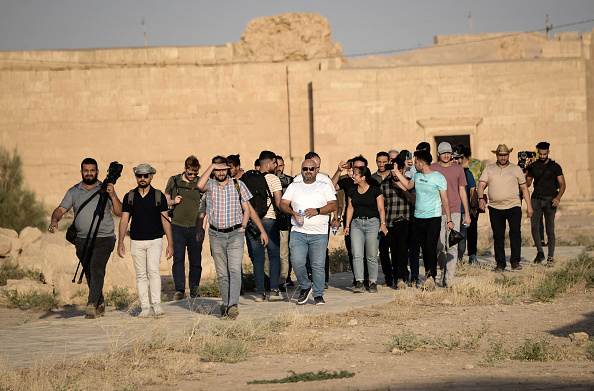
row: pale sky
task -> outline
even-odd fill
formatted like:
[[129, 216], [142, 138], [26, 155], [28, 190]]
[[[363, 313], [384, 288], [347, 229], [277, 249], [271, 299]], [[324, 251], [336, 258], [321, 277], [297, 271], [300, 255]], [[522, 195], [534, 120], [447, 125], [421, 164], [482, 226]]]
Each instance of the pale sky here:
[[329, 20], [334, 42], [343, 44], [344, 55], [351, 55], [382, 52], [394, 53], [432, 45], [434, 35], [469, 34], [469, 13], [472, 13], [472, 33], [510, 32], [544, 30], [547, 13], [553, 27], [552, 34], [568, 31], [589, 32], [594, 28], [594, 0], [366, 0], [362, 1], [346, 0], [136, 0], [0, 0], [0, 51], [17, 50], [104, 48], [145, 46], [141, 21], [145, 19], [149, 46], [200, 46], [223, 45], [229, 42], [238, 42], [248, 22], [257, 17], [293, 12], [317, 12]]

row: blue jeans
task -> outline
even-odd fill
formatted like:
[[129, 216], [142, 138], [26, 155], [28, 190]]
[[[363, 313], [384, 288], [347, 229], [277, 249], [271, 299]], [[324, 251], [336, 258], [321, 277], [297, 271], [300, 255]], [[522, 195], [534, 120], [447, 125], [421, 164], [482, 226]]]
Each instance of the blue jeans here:
[[202, 270], [201, 259], [202, 243], [196, 241], [196, 227], [184, 227], [172, 224], [172, 232], [174, 249], [172, 270], [172, 274], [174, 281], [176, 291], [184, 292], [186, 287], [185, 268], [185, 256], [187, 247], [189, 268], [189, 272], [188, 276], [190, 293], [197, 293], [200, 282]]
[[289, 244], [291, 263], [301, 289], [308, 289], [311, 285], [308, 275], [306, 265], [306, 259], [309, 254], [312, 272], [313, 286], [313, 296], [318, 297], [323, 296], [325, 277], [325, 265], [326, 251], [328, 243], [328, 236], [325, 234], [306, 234], [299, 232], [291, 232]]
[[[267, 250], [270, 264], [269, 268], [270, 284], [271, 289], [278, 290], [279, 285], [280, 265], [280, 233], [275, 219], [262, 219], [261, 221], [269, 240], [268, 244], [265, 248], [260, 242], [260, 238], [254, 239], [250, 234], [246, 232], [247, 244], [252, 256], [254, 276], [257, 291], [262, 293], [266, 291], [265, 286], [265, 255]], [[257, 227], [255, 229], [259, 231]]]
[[364, 255], [366, 256], [370, 282], [376, 282], [378, 271], [378, 260], [379, 234], [380, 222], [378, 218], [364, 219], [356, 218], [352, 220], [350, 229], [351, 243], [351, 248], [353, 255], [353, 267], [356, 281], [363, 281], [363, 262]]
[[227, 307], [236, 306], [239, 300], [241, 285], [241, 268], [244, 250], [244, 233], [237, 230], [227, 233], [222, 233], [209, 228], [209, 241], [211, 252], [214, 262], [219, 286], [223, 303]]

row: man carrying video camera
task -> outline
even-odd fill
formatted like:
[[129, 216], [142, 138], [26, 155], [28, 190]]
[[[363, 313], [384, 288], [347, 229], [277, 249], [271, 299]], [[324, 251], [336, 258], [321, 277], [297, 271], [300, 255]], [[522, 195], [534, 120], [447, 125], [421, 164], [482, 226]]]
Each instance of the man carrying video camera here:
[[562, 197], [565, 191], [566, 187], [563, 173], [560, 165], [549, 158], [549, 148], [550, 144], [547, 142], [541, 142], [536, 145], [538, 152], [538, 159], [526, 167], [527, 173], [526, 177], [528, 187], [534, 182], [534, 189], [531, 197], [532, 207], [534, 212], [531, 218], [531, 229], [534, 242], [537, 249], [537, 255], [533, 264], [541, 264], [544, 259], [544, 254], [540, 238], [539, 227], [543, 214], [545, 221], [545, 225], [548, 241], [548, 247], [547, 266], [552, 266], [554, 261], [555, 239], [555, 228], [554, 223], [556, 211]]
[[115, 246], [115, 235], [114, 222], [111, 212], [121, 217], [122, 209], [122, 204], [114, 190], [114, 186], [111, 182], [106, 186], [106, 191], [109, 196], [108, 204], [110, 208], [105, 208], [103, 217], [100, 222], [93, 248], [84, 250], [88, 235], [94, 233], [97, 227], [93, 217], [100, 199], [97, 195], [103, 183], [98, 180], [98, 166], [96, 160], [91, 158], [85, 158], [81, 164], [81, 171], [82, 181], [69, 189], [58, 207], [53, 211], [49, 228], [50, 233], [54, 233], [58, 227], [58, 223], [67, 211], [74, 207], [76, 233], [77, 233], [75, 242], [76, 254], [83, 266], [85, 262], [85, 252], [92, 251], [91, 257], [86, 270], [82, 271], [86, 274], [89, 291], [86, 309], [88, 319], [93, 319], [102, 315], [105, 310], [104, 297], [102, 293], [104, 281], [106, 265]]

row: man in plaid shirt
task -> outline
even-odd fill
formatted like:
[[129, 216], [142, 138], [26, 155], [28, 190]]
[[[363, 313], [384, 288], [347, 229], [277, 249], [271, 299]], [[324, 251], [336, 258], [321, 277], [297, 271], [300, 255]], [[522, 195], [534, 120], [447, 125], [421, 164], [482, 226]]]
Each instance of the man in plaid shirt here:
[[[412, 227], [415, 200], [414, 189], [409, 191], [396, 177], [395, 172], [397, 170], [404, 175], [405, 169], [404, 161], [399, 155], [395, 158], [391, 160], [394, 166], [387, 177], [382, 181], [381, 186], [385, 201], [386, 223], [388, 230], [387, 238], [392, 256], [392, 274], [397, 276], [397, 289], [405, 289], [407, 285], [408, 244]], [[418, 281], [419, 269], [418, 265], [411, 265], [411, 283], [416, 284]]]
[[[217, 156], [197, 183], [198, 190], [205, 193], [207, 209], [207, 220], [209, 224], [209, 241], [223, 303], [220, 308], [221, 316], [228, 316], [233, 319], [237, 317], [239, 313], [237, 306], [239, 300], [241, 285], [241, 268], [244, 250], [244, 241], [246, 227], [250, 218], [251, 207], [248, 201], [252, 196], [243, 182], [229, 177], [229, 169], [225, 157]], [[268, 242], [268, 238], [259, 219], [253, 219], [261, 231], [260, 240], [265, 247]], [[203, 240], [202, 219], [197, 219], [197, 241]], [[214, 178], [209, 177], [214, 173]]]

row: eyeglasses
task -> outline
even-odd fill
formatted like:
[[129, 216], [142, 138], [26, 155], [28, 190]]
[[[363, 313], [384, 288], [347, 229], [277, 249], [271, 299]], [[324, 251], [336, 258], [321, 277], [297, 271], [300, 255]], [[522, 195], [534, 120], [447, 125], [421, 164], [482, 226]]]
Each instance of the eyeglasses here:
[[140, 179], [141, 178], [149, 178], [149, 175], [151, 174], [136, 174], [135, 176]]
[[316, 169], [316, 167], [302, 167], [302, 169], [301, 170], [305, 172], [308, 171], [315, 171]]

